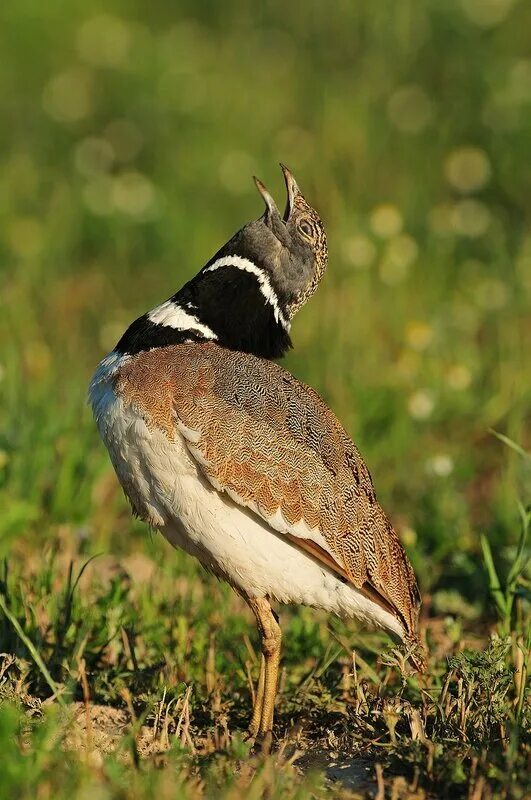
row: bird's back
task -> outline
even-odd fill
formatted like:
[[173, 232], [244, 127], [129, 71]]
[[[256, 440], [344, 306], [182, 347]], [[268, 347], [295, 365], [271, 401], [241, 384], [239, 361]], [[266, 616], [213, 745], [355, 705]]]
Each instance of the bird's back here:
[[127, 361], [114, 378], [117, 395], [139, 410], [149, 426], [157, 427], [170, 439], [183, 436], [190, 453], [216, 491], [226, 493], [236, 503], [251, 510], [279, 532], [386, 608], [399, 619], [406, 641], [415, 642], [420, 599], [414, 573], [393, 528], [376, 499], [370, 474], [356, 446], [319, 395], [278, 365], [245, 353], [228, 350], [213, 343], [187, 343], [138, 354]]

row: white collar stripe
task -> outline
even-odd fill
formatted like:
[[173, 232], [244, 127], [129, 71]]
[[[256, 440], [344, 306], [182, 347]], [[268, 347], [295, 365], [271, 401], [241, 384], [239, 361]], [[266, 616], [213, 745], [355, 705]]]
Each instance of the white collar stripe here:
[[284, 316], [278, 304], [278, 298], [271, 284], [269, 277], [265, 271], [256, 266], [253, 262], [246, 258], [236, 255], [229, 255], [218, 259], [204, 270], [206, 272], [214, 271], [222, 267], [231, 266], [250, 273], [257, 277], [260, 290], [265, 299], [272, 307], [276, 321], [280, 323], [285, 330], [289, 331], [290, 327], [290, 323]]
[[148, 319], [155, 324], [166, 326], [177, 329], [196, 331], [201, 334], [204, 338], [215, 340], [218, 338], [212, 329], [199, 321], [197, 317], [189, 313], [176, 303], [171, 300], [170, 299], [158, 306], [148, 313]]

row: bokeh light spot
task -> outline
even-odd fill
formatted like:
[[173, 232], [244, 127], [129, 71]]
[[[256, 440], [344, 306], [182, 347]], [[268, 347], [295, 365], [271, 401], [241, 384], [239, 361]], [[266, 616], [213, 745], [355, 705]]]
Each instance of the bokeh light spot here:
[[429, 323], [418, 320], [413, 320], [408, 323], [406, 327], [406, 341], [411, 348], [420, 352], [428, 348], [433, 340], [434, 334], [433, 328]]
[[479, 148], [470, 146], [458, 148], [451, 152], [445, 162], [444, 169], [446, 177], [451, 186], [461, 193], [465, 194], [477, 191], [487, 184], [491, 176], [491, 166], [487, 154]]
[[101, 14], [88, 19], [80, 26], [77, 37], [77, 50], [81, 59], [92, 65], [100, 67], [120, 67], [127, 61], [130, 47], [130, 33], [128, 25], [120, 18], [107, 14]]
[[112, 147], [105, 139], [94, 137], [87, 137], [78, 143], [75, 148], [74, 155], [74, 161], [77, 171], [86, 177], [90, 177], [97, 174], [106, 173], [111, 167], [114, 157], [114, 153]]
[[369, 237], [363, 234], [357, 234], [347, 238], [343, 241], [342, 250], [343, 257], [346, 262], [358, 269], [363, 270], [368, 268], [374, 263], [377, 253], [376, 247]]
[[72, 123], [83, 119], [91, 113], [92, 107], [92, 75], [87, 69], [75, 67], [64, 71], [53, 77], [44, 88], [42, 100], [45, 111], [56, 121], [66, 123]]
[[397, 285], [406, 279], [410, 271], [412, 265], [417, 258], [418, 254], [418, 245], [411, 235], [404, 233], [392, 238], [389, 242], [384, 255], [380, 264], [379, 272], [382, 282], [391, 286]]
[[448, 385], [451, 389], [458, 391], [466, 390], [471, 385], [472, 377], [470, 370], [466, 365], [458, 363], [449, 367], [446, 374], [446, 377]]
[[461, 4], [466, 15], [472, 22], [480, 27], [488, 28], [499, 24], [508, 16], [516, 0], [461, 0]]
[[447, 477], [453, 472], [454, 466], [453, 458], [445, 453], [439, 453], [428, 459], [426, 463], [426, 471], [439, 477]]
[[427, 94], [422, 87], [414, 84], [400, 87], [391, 96], [388, 102], [388, 116], [397, 129], [405, 133], [419, 133], [427, 126], [431, 119], [433, 113], [432, 104]]
[[403, 220], [402, 215], [397, 207], [389, 203], [376, 206], [373, 210], [370, 217], [370, 226], [375, 235], [381, 238], [389, 238], [400, 233], [403, 227]]
[[422, 420], [430, 417], [435, 407], [435, 401], [432, 393], [426, 389], [419, 389], [409, 397], [407, 405], [410, 416], [415, 419]]
[[156, 201], [156, 192], [153, 183], [144, 175], [135, 171], [130, 171], [118, 176], [113, 180], [112, 191], [112, 201], [115, 209], [127, 215], [143, 218], [151, 217], [155, 211]]
[[489, 227], [491, 219], [491, 215], [489, 210], [486, 205], [478, 200], [472, 199], [466, 199], [456, 204], [453, 209], [452, 216], [452, 226], [457, 233], [470, 238], [476, 238], [483, 235]]

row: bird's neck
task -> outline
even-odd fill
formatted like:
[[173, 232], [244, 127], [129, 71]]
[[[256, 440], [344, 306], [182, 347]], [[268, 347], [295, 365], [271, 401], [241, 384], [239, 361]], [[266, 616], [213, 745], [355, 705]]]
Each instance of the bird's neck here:
[[289, 321], [283, 309], [281, 300], [266, 271], [247, 258], [235, 255], [222, 255], [211, 260], [201, 272], [168, 300], [140, 317], [131, 324], [116, 346], [118, 353], [133, 355], [138, 352], [187, 341], [213, 341], [226, 348], [251, 353], [264, 358], [280, 358], [290, 348]]

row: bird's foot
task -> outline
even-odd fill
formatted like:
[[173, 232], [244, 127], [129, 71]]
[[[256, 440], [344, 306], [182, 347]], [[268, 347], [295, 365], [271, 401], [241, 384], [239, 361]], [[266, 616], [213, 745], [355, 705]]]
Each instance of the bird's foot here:
[[272, 731], [262, 732], [262, 733], [249, 729], [245, 738], [246, 741], [251, 744], [252, 751], [256, 754], [260, 753], [265, 756], [270, 755], [272, 747], [273, 741]]
[[260, 739], [260, 747], [262, 755], [266, 756], [270, 755], [272, 747], [273, 739], [271, 729], [261, 735]]

